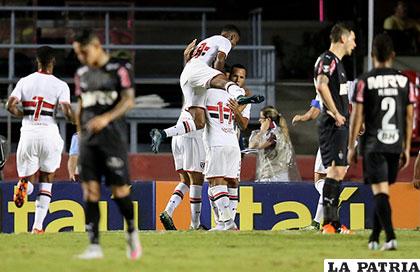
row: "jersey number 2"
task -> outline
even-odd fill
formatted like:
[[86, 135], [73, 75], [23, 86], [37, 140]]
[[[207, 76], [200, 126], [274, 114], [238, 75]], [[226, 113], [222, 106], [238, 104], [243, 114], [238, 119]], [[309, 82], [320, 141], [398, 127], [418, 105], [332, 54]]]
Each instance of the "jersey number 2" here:
[[396, 129], [396, 125], [390, 123], [391, 118], [394, 116], [396, 109], [396, 102], [394, 98], [390, 97], [386, 97], [382, 100], [381, 105], [381, 110], [386, 111], [385, 115], [383, 116], [382, 123], [382, 129], [385, 130], [394, 130]]

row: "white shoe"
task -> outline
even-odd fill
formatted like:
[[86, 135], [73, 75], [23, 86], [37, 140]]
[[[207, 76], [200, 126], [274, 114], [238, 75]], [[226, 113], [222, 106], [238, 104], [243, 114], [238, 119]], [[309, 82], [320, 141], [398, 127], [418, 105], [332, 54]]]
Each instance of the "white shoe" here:
[[238, 229], [234, 221], [232, 219], [227, 222], [225, 222], [225, 226], [224, 230], [238, 230]]
[[137, 232], [136, 230], [131, 233], [126, 233], [127, 249], [127, 258], [132, 260], [136, 260], [140, 258], [142, 254], [142, 248], [139, 239], [138, 234], [138, 230]]
[[368, 244], [368, 249], [371, 250], [379, 250], [379, 243], [375, 241], [370, 241]]
[[85, 260], [98, 259], [102, 259], [104, 256], [101, 248], [100, 245], [96, 244], [92, 244], [87, 247], [87, 249], [81, 254], [76, 256], [77, 258]]
[[389, 242], [385, 242], [382, 247], [381, 250], [382, 251], [396, 250], [397, 248], [397, 240], [395, 239], [390, 240]]
[[215, 227], [210, 229], [209, 231], [224, 231], [225, 229], [225, 223], [220, 221], [218, 221]]

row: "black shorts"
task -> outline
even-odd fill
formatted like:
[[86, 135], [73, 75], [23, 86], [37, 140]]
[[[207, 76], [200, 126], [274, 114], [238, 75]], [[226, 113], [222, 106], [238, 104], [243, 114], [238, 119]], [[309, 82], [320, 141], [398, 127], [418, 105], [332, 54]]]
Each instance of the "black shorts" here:
[[347, 157], [348, 135], [349, 132], [346, 126], [340, 127], [319, 127], [319, 142], [321, 154], [322, 162], [325, 168], [327, 168], [332, 165], [332, 162], [335, 161], [335, 166], [347, 166]]
[[388, 181], [389, 185], [395, 182], [399, 168], [399, 164], [400, 154], [394, 153], [365, 152], [363, 155], [363, 172], [365, 184], [376, 184], [382, 182]]
[[130, 184], [128, 167], [128, 154], [126, 146], [113, 147], [112, 145], [90, 145], [82, 142], [81, 140], [80, 144], [79, 166], [80, 178], [83, 182], [94, 180], [100, 182], [104, 176], [105, 180], [105, 184], [108, 186], [113, 185], [117, 186], [128, 185]]

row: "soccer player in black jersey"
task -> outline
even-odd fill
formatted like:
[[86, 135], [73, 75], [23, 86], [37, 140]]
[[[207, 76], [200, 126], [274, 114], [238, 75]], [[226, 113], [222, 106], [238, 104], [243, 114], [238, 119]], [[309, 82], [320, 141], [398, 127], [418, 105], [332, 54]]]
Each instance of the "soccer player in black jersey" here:
[[77, 38], [73, 46], [79, 58], [85, 65], [78, 69], [75, 76], [75, 83], [76, 93], [79, 97], [79, 103], [80, 147], [79, 168], [84, 194], [87, 231], [89, 235], [90, 243], [89, 247], [78, 257], [82, 259], [89, 259], [102, 258], [103, 254], [99, 242], [99, 217], [100, 181], [104, 178], [106, 186], [111, 186], [114, 199], [127, 223], [127, 257], [134, 260], [139, 258], [141, 254], [141, 248], [138, 236], [138, 232], [134, 224], [134, 213], [130, 190], [130, 183], [128, 169], [127, 131], [124, 114], [134, 106], [134, 85], [132, 77], [132, 68], [131, 64], [123, 60], [111, 58], [103, 49], [98, 37], [92, 32], [84, 31]]
[[338, 208], [340, 189], [340, 183], [345, 176], [347, 164], [348, 123], [349, 109], [348, 88], [346, 74], [341, 59], [346, 55], [350, 55], [356, 46], [354, 32], [348, 27], [343, 24], [335, 24], [332, 29], [330, 35], [331, 44], [329, 50], [326, 51], [317, 59], [314, 70], [314, 80], [317, 92], [320, 94], [323, 104], [323, 108], [319, 120], [319, 141], [322, 160], [323, 164], [327, 169], [327, 174], [323, 191], [324, 222], [323, 233], [349, 233], [349, 231], [345, 226], [340, 224], [338, 213]]
[[356, 162], [355, 141], [363, 121], [366, 129], [361, 141], [363, 164], [364, 182], [371, 185], [374, 198], [374, 216], [372, 233], [369, 239], [368, 248], [374, 250], [379, 248], [379, 235], [383, 228], [386, 234], [386, 241], [381, 250], [394, 250], [398, 248], [391, 218], [391, 209], [389, 201], [389, 185], [395, 182], [399, 168], [406, 168], [409, 162], [412, 131], [413, 105], [415, 101], [414, 87], [409, 81], [407, 77], [391, 67], [395, 55], [392, 42], [389, 36], [385, 34], [379, 34], [373, 39], [372, 54], [374, 69], [364, 74], [358, 79], [355, 92], [353, 96], [354, 107], [351, 118], [348, 159], [350, 163]]

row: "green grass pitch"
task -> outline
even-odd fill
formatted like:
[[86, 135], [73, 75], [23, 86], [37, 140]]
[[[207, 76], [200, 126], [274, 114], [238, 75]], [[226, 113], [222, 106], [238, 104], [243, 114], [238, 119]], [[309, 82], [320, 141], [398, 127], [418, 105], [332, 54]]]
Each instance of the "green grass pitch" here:
[[135, 262], [126, 260], [124, 232], [109, 232], [101, 233], [101, 242], [105, 255], [105, 259], [88, 261], [78, 260], [74, 256], [82, 252], [87, 245], [87, 234], [70, 232], [58, 233], [49, 233], [42, 235], [20, 234], [0, 234], [0, 272], [10, 272], [27, 271], [36, 272], [56, 271], [61, 272], [70, 271], [74, 272], [91, 271], [111, 272], [122, 271], [169, 271], [173, 272], [202, 271], [258, 271], [323, 271], [323, 259], [328, 258], [420, 258], [420, 231], [397, 231], [399, 249], [393, 252], [369, 251], [367, 247], [368, 231], [360, 231], [353, 235], [322, 235], [317, 232], [291, 231], [254, 231], [222, 232], [186, 231], [159, 232], [153, 231], [141, 231], [140, 236], [144, 251], [141, 259]]

